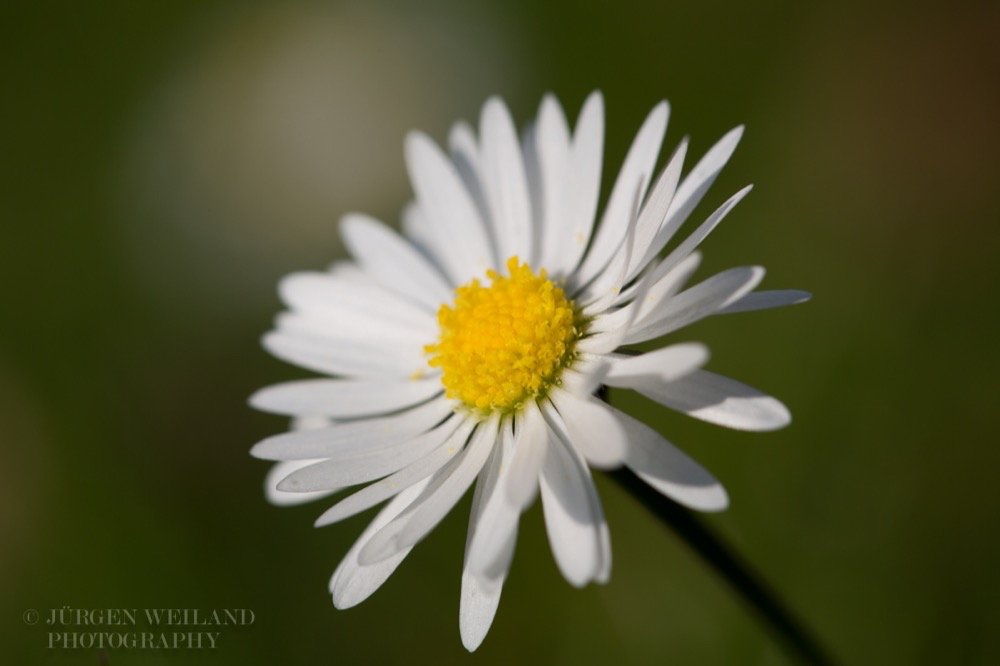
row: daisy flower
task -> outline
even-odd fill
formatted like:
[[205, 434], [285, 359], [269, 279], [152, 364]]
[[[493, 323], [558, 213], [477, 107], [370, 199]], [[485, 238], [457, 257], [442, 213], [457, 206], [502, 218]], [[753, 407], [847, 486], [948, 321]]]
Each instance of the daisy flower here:
[[634, 139], [602, 212], [598, 215], [604, 127], [603, 98], [596, 92], [588, 97], [572, 130], [554, 97], [544, 97], [536, 120], [519, 138], [506, 105], [495, 97], [484, 104], [477, 132], [461, 121], [451, 129], [446, 153], [424, 134], [414, 132], [406, 138], [405, 157], [416, 200], [403, 212], [402, 235], [370, 217], [353, 213], [342, 219], [341, 234], [353, 260], [335, 263], [327, 272], [293, 273], [282, 280], [279, 294], [287, 307], [262, 343], [276, 357], [327, 376], [265, 387], [250, 398], [254, 408], [294, 417], [293, 430], [259, 442], [251, 454], [277, 462], [267, 479], [268, 498], [282, 504], [323, 497], [358, 484], [316, 520], [325, 526], [386, 502], [334, 572], [329, 588], [337, 608], [348, 608], [368, 598], [475, 483], [461, 585], [460, 634], [469, 651], [479, 646], [492, 622], [513, 556], [520, 514], [540, 495], [550, 545], [559, 570], [574, 587], [608, 580], [611, 568], [610, 533], [589, 470], [627, 467], [656, 490], [690, 509], [715, 512], [728, 506], [727, 493], [711, 474], [654, 430], [594, 396], [602, 386], [631, 389], [673, 410], [729, 428], [759, 431], [781, 428], [791, 417], [781, 402], [749, 386], [702, 369], [710, 354], [702, 343], [679, 342], [640, 354], [617, 350], [668, 335], [707, 316], [789, 305], [809, 298], [801, 290], [754, 291], [765, 273], [761, 267], [734, 268], [687, 287], [701, 257], [695, 248], [751, 189], [738, 191], [683, 240], [664, 251], [733, 153], [743, 128], [728, 133], [681, 178], [688, 141], [682, 140], [657, 178], [653, 177], [670, 110], [664, 101], [651, 111]]

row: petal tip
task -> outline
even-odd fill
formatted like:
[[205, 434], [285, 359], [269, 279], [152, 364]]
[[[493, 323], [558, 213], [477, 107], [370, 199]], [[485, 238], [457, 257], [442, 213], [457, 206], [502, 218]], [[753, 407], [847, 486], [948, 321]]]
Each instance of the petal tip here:
[[252, 446], [249, 452], [252, 457], [263, 460], [273, 460], [272, 456], [270, 442], [270, 437], [259, 442]]

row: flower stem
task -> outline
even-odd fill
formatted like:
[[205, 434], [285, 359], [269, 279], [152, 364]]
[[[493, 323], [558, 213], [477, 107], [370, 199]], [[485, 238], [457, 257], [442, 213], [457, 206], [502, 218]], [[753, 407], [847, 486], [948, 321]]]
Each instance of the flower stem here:
[[753, 571], [691, 511], [659, 493], [624, 467], [607, 474], [682, 538], [759, 614], [770, 630], [775, 633], [795, 663], [826, 666], [834, 663], [801, 623], [797, 621], [761, 578]]

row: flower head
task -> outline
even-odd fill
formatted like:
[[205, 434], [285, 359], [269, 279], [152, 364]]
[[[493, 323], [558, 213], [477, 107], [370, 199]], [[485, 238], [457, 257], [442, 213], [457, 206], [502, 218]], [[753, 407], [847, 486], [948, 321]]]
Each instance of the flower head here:
[[328, 272], [292, 274], [280, 284], [287, 308], [263, 343], [277, 357], [331, 377], [268, 386], [250, 399], [255, 408], [295, 417], [293, 431], [257, 443], [253, 455], [278, 462], [267, 479], [269, 498], [282, 504], [324, 496], [351, 486], [368, 484], [334, 503], [316, 522], [325, 526], [389, 500], [338, 566], [329, 585], [337, 608], [351, 607], [371, 595], [475, 482], [462, 585], [460, 625], [463, 642], [470, 651], [481, 643], [492, 621], [514, 551], [519, 516], [540, 493], [551, 548], [560, 571], [573, 586], [608, 580], [611, 564], [610, 538], [589, 470], [626, 466], [657, 490], [689, 508], [716, 512], [729, 504], [724, 488], [704, 469], [651, 428], [594, 397], [601, 385], [630, 389], [695, 418], [737, 429], [772, 430], [791, 420], [782, 403], [746, 385], [701, 369], [709, 356], [704, 344], [681, 342], [640, 354], [620, 353], [620, 347], [663, 337], [707, 316], [793, 304], [809, 298], [803, 291], [754, 291], [765, 273], [760, 267], [733, 268], [686, 288], [700, 260], [696, 247], [750, 189], [739, 191], [663, 257], [663, 252], [731, 156], [743, 129], [730, 131], [681, 179], [687, 142], [682, 142], [649, 189], [668, 117], [666, 102], [654, 107], [636, 136], [598, 221], [597, 211], [603, 147], [603, 100], [597, 92], [588, 98], [572, 133], [558, 101], [545, 97], [536, 122], [519, 140], [506, 106], [492, 98], [482, 109], [478, 139], [470, 127], [459, 122], [449, 136], [450, 156], [419, 132], [406, 139], [406, 161], [417, 199], [404, 213], [402, 237], [376, 220], [356, 214], [346, 216], [340, 229], [354, 261], [337, 263]]

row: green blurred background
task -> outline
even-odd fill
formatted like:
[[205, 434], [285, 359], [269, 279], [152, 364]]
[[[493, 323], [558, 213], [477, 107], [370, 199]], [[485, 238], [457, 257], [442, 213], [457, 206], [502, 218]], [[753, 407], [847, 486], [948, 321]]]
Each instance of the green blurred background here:
[[[284, 272], [321, 268], [341, 253], [335, 222], [346, 211], [361, 210], [394, 222], [410, 194], [401, 157], [404, 133], [418, 127], [442, 141], [452, 120], [475, 117], [486, 96], [502, 94], [520, 124], [533, 116], [543, 92], [554, 91], [574, 119], [587, 92], [603, 89], [607, 110], [606, 186], [647, 111], [662, 97], [673, 103], [668, 146], [689, 133], [697, 156], [734, 124], [749, 126], [740, 148], [698, 212], [701, 218], [747, 182], [757, 188], [706, 243], [702, 272], [759, 262], [768, 268], [765, 288], [808, 288], [815, 300], [798, 308], [708, 320], [674, 339], [704, 339], [714, 352], [709, 367], [771, 392], [788, 403], [796, 420], [778, 434], [729, 432], [614, 394], [711, 469], [730, 491], [732, 508], [706, 520], [755, 565], [840, 660], [854, 664], [1000, 664], [1000, 580], [998, 566], [997, 290], [1000, 5], [996, 3], [662, 2], [325, 3], [101, 2], [5, 4], [0, 11], [3, 325], [0, 329], [0, 432], [5, 476], [0, 486], [0, 661], [22, 664], [636, 663], [783, 664], [785, 655], [756, 619], [680, 540], [604, 477], [597, 480], [612, 532], [615, 563], [610, 584], [578, 591], [561, 580], [549, 552], [538, 506], [529, 511], [496, 621], [481, 649], [470, 657], [458, 639], [458, 597], [468, 498], [409, 558], [383, 588], [358, 608], [336, 612], [325, 590], [330, 573], [372, 514], [321, 531], [310, 528], [323, 505], [276, 509], [260, 492], [267, 465], [246, 454], [253, 442], [286, 428], [284, 420], [248, 410], [245, 397], [261, 386], [308, 374], [269, 358], [257, 343], [279, 307], [274, 284]], [[216, 650], [47, 650], [45, 628], [23, 624], [24, 610], [62, 608], [250, 608], [257, 618], [251, 627], [224, 629]]]

